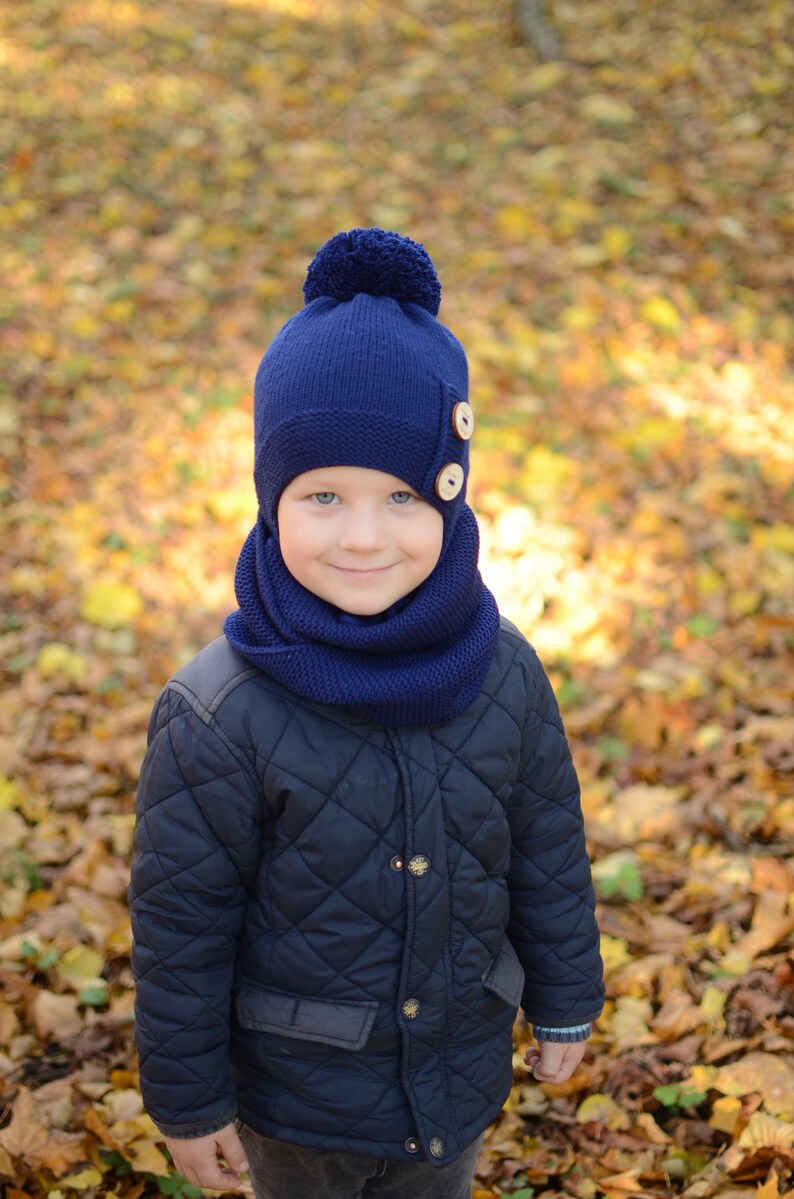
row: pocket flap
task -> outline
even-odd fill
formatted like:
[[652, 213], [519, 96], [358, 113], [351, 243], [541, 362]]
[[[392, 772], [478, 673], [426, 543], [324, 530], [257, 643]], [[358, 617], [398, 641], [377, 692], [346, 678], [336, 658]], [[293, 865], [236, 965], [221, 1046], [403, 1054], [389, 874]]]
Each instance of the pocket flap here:
[[516, 1008], [519, 1006], [525, 982], [524, 972], [511, 942], [505, 938], [497, 954], [488, 967], [482, 977], [482, 981], [485, 987], [495, 993], [507, 1003]]
[[364, 1047], [374, 1022], [378, 1007], [377, 1001], [333, 1001], [309, 998], [249, 984], [242, 984], [238, 990], [235, 1003], [235, 1013], [239, 1025], [245, 1029], [267, 1032], [302, 1040], [321, 1042], [349, 1050], [358, 1050]]

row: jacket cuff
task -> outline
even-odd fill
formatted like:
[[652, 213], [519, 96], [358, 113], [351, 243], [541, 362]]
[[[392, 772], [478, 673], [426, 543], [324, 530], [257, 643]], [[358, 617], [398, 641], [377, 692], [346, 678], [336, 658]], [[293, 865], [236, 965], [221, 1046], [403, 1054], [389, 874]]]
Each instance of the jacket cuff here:
[[219, 1117], [214, 1121], [209, 1123], [172, 1125], [154, 1121], [155, 1125], [162, 1134], [170, 1138], [179, 1139], [196, 1139], [219, 1131], [234, 1123], [236, 1116], [236, 1109], [232, 1109], [227, 1116]]
[[572, 1043], [585, 1041], [590, 1037], [592, 1030], [590, 1022], [563, 1028], [534, 1025], [532, 1031], [537, 1042]]

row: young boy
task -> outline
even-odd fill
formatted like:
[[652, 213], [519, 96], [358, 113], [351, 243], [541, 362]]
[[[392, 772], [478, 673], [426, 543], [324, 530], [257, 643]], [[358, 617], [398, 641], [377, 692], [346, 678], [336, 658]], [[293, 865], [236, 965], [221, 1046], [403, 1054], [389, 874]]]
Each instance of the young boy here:
[[140, 785], [131, 896], [137, 988], [136, 1023], [142, 1094], [179, 1171], [199, 1186], [229, 1188], [249, 1166], [257, 1199], [452, 1198], [468, 1197], [481, 1135], [510, 1092], [513, 1022], [520, 1003], [539, 1043], [524, 1058], [536, 1078], [561, 1083], [575, 1070], [604, 994], [577, 780], [551, 687], [532, 648], [498, 611], [478, 572], [478, 526], [464, 499], [473, 413], [467, 402], [467, 364], [461, 344], [436, 320], [441, 286], [424, 247], [391, 232], [359, 229], [331, 238], [308, 267], [304, 308], [281, 329], [260, 363], [254, 394], [257, 523], [243, 547], [234, 579], [239, 606], [218, 638], [168, 682], [154, 709]]

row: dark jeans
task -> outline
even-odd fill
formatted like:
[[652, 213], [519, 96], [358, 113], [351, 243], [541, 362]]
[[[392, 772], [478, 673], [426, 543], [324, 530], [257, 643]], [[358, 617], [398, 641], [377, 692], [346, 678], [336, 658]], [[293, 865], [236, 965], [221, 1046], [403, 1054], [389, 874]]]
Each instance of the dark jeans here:
[[330, 1150], [299, 1146], [265, 1137], [244, 1125], [237, 1126], [247, 1154], [255, 1199], [377, 1199], [470, 1199], [472, 1179], [482, 1138], [467, 1148], [458, 1160], [439, 1168], [426, 1161], [395, 1161]]

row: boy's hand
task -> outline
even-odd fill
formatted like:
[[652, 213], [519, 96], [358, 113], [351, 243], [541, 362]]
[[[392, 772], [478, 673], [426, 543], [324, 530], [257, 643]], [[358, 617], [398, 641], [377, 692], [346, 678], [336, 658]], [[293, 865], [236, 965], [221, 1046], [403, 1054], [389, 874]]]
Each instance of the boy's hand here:
[[523, 1056], [526, 1066], [538, 1081], [560, 1084], [569, 1079], [583, 1058], [586, 1047], [586, 1041], [570, 1043], [543, 1042], [537, 1047], [530, 1047]]
[[[245, 1150], [234, 1125], [230, 1124], [219, 1131], [206, 1136], [188, 1139], [165, 1137], [165, 1143], [177, 1169], [190, 1182], [198, 1186], [221, 1190], [227, 1190], [240, 1184], [240, 1175], [248, 1170]], [[219, 1154], [229, 1165], [221, 1168], [218, 1158]]]

